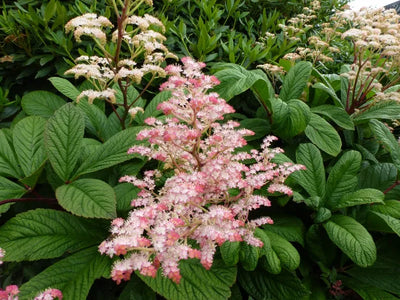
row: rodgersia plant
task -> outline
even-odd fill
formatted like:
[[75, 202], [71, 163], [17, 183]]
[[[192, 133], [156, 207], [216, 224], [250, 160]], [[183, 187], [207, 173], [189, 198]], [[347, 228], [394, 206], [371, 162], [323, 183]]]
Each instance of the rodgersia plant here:
[[[156, 77], [165, 77], [165, 72], [162, 66], [166, 58], [177, 58], [162, 44], [167, 38], [162, 34], [166, 31], [163, 23], [153, 16], [146, 14], [142, 16], [132, 15], [144, 2], [151, 6], [153, 1], [137, 1], [125, 0], [122, 4], [122, 12], [119, 11], [117, 3], [113, 0], [112, 2], [117, 19], [116, 29], [111, 34], [111, 42], [107, 38], [108, 28], [115, 27], [107, 18], [90, 13], [72, 19], [65, 26], [67, 32], [73, 31], [75, 39], [80, 43], [83, 36], [87, 36], [93, 39], [102, 56], [81, 56], [76, 59], [76, 65], [64, 74], [74, 74], [76, 79], [80, 77], [84, 77], [93, 84], [93, 89], [86, 90], [80, 93], [76, 100], [78, 101], [83, 98], [87, 98], [90, 104], [95, 99], [103, 99], [109, 103], [124, 129], [126, 119], [130, 114], [133, 118], [140, 109], [135, 108], [135, 104], [151, 84]], [[128, 99], [128, 89], [142, 84], [146, 85], [135, 99]], [[122, 101], [117, 102], [117, 87], [122, 93]], [[122, 110], [116, 109], [122, 106]]]
[[[269, 148], [275, 137], [271, 136], [266, 137], [259, 151], [253, 150], [249, 153], [239, 150], [247, 144], [244, 137], [255, 133], [246, 129], [236, 129], [240, 124], [233, 121], [219, 123], [225, 114], [235, 112], [217, 93], [206, 92], [219, 83], [216, 77], [204, 75], [201, 70], [205, 65], [186, 57], [182, 59], [183, 67], [172, 65], [167, 66], [165, 70], [170, 76], [167, 82], [161, 86], [161, 90], [170, 90], [173, 97], [157, 106], [168, 117], [163, 121], [151, 117], [144, 121], [152, 128], [142, 130], [136, 137], [140, 140], [148, 140], [151, 146], [133, 146], [128, 153], [137, 153], [162, 162], [165, 169], [173, 169], [174, 175], [168, 178], [161, 188], [158, 184], [161, 174], [159, 170], [145, 171], [143, 179], [133, 176], [123, 176], [120, 182], [129, 182], [142, 189], [137, 198], [132, 201], [134, 208], [126, 220], [118, 218], [112, 222], [111, 237], [100, 245], [100, 251], [110, 256], [125, 256], [113, 265], [112, 278], [119, 283], [123, 280], [129, 280], [132, 272], [138, 270], [141, 274], [155, 277], [159, 267], [163, 268], [163, 274], [179, 284], [180, 279], [179, 260], [191, 258], [198, 258], [207, 270], [212, 266], [217, 245], [221, 246], [225, 242], [243, 241], [258, 248], [264, 244], [254, 236], [255, 227], [274, 223], [270, 217], [263, 217], [250, 220], [249, 212], [261, 206], [270, 206], [270, 202], [266, 196], [254, 195], [254, 191], [268, 185], [268, 193], [281, 192], [291, 196], [292, 190], [283, 183], [287, 176], [304, 166], [288, 164], [278, 165], [271, 162], [274, 155], [283, 151], [279, 148]], [[244, 163], [251, 160], [251, 164]]]

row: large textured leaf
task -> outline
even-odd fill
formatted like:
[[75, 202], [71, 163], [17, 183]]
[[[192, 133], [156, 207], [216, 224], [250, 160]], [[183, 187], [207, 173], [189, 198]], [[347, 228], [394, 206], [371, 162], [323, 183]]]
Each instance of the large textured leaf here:
[[308, 138], [319, 148], [330, 155], [335, 156], [339, 154], [341, 149], [342, 143], [339, 135], [335, 129], [326, 121], [324, 119], [313, 113], [312, 112], [310, 121], [305, 129], [305, 133]]
[[240, 242], [233, 242], [225, 241], [220, 248], [222, 258], [226, 265], [231, 266], [232, 266], [236, 265], [239, 261], [239, 253], [241, 246], [240, 247]]
[[168, 100], [171, 96], [171, 92], [169, 91], [163, 91], [159, 93], [150, 101], [145, 110], [142, 118], [144, 120], [149, 117], [156, 117], [162, 114], [162, 111], [158, 110], [157, 111], [157, 106], [161, 103]]
[[342, 280], [347, 288], [348, 287], [349, 287], [355, 291], [364, 300], [398, 300], [399, 298], [385, 291], [378, 288], [365, 283], [361, 282], [356, 279], [352, 278], [346, 278]]
[[300, 172], [297, 172], [292, 175], [301, 186], [307, 191], [310, 196], [316, 196], [323, 197], [325, 190], [325, 171], [323, 163], [321, 154], [317, 147], [312, 144], [308, 143], [309, 144], [300, 144], [296, 152], [296, 159], [297, 163], [305, 166], [307, 169]]
[[248, 141], [250, 141], [255, 140], [263, 138], [270, 133], [271, 126], [268, 120], [259, 118], [246, 118], [248, 119], [241, 120], [240, 123], [240, 127], [243, 128], [251, 129], [255, 134], [251, 136], [247, 136], [244, 138]]
[[69, 184], [58, 187], [56, 191], [56, 196], [60, 205], [68, 211], [76, 215], [91, 218], [102, 218], [111, 219], [116, 217], [116, 198], [115, 193], [112, 187], [103, 181], [96, 179], [79, 179]]
[[80, 155], [81, 146], [84, 133], [84, 119], [81, 113], [72, 103], [68, 103], [58, 110], [48, 121], [45, 131], [45, 145], [50, 163], [59, 177], [65, 182], [69, 180]]
[[358, 265], [364, 267], [370, 266], [376, 261], [376, 246], [371, 236], [363, 226], [351, 217], [339, 215], [334, 215], [324, 226], [330, 239], [354, 262]]
[[376, 211], [370, 211], [370, 213], [378, 217], [388, 225], [393, 232], [400, 236], [400, 220], [397, 219], [391, 216], [380, 213]]
[[309, 293], [298, 277], [293, 273], [285, 271], [280, 274], [274, 275], [264, 271], [258, 270], [252, 272], [241, 271], [238, 275], [238, 279], [240, 284], [254, 299], [258, 300], [273, 299], [278, 300], [297, 299], [301, 298]]
[[59, 257], [67, 251], [74, 251], [99, 243], [107, 233], [102, 230], [99, 223], [76, 217], [64, 212], [46, 209], [37, 209], [22, 213], [11, 219], [4, 225], [0, 229], [0, 247], [6, 250], [5, 261], [16, 261], [45, 259]]
[[27, 191], [24, 187], [11, 181], [6, 178], [2, 177], [0, 177], [0, 200], [2, 200], [18, 198], [22, 197]]
[[136, 136], [139, 131], [143, 129], [143, 127], [132, 127], [134, 128], [129, 128], [118, 133], [105, 142], [93, 155], [92, 158], [85, 161], [76, 172], [75, 176], [93, 172], [110, 167], [119, 163], [132, 159], [136, 155], [128, 155], [127, 152], [129, 148], [136, 144], [144, 143], [136, 140]]
[[218, 93], [221, 97], [227, 101], [249, 89], [254, 85], [256, 81], [260, 80], [265, 81], [265, 77], [260, 75], [257, 71], [249, 71], [242, 67], [238, 65], [232, 64], [222, 64], [222, 70], [217, 71], [214, 75], [220, 80], [220, 84], [215, 87], [214, 91]]
[[254, 271], [257, 266], [258, 261], [259, 257], [259, 253], [260, 249], [257, 247], [252, 246], [244, 242], [243, 241], [240, 245], [239, 257], [241, 264], [245, 270], [250, 271]]
[[311, 259], [312, 257], [314, 261], [320, 261], [327, 266], [331, 265], [337, 256], [337, 249], [321, 226], [322, 225], [316, 224], [311, 225], [306, 234], [306, 239], [305, 237], [307, 251], [310, 255]]
[[375, 135], [377, 139], [391, 155], [393, 162], [396, 166], [399, 170], [400, 168], [400, 147], [397, 141], [387, 126], [386, 126], [381, 122], [377, 120], [370, 120], [369, 125], [371, 129]]
[[279, 97], [284, 101], [288, 101], [292, 99], [299, 99], [303, 91], [306, 87], [312, 70], [312, 65], [310, 62], [306, 62], [302, 61], [303, 62], [297, 62], [295, 66], [290, 69], [288, 73], [285, 77], [281, 91]]
[[273, 249], [271, 245], [271, 241], [268, 235], [265, 231], [258, 227], [255, 231], [255, 236], [263, 242], [263, 246], [260, 250], [260, 258], [261, 256], [260, 263], [261, 265], [264, 269], [273, 274], [279, 274], [282, 270], [281, 262], [277, 254]]
[[4, 175], [9, 176], [16, 178], [20, 178], [24, 177], [18, 165], [18, 162], [16, 157], [3, 130], [5, 129], [1, 130], [0, 131], [0, 175]]
[[313, 88], [318, 89], [324, 91], [330, 95], [336, 104], [338, 104], [338, 106], [343, 107], [343, 105], [340, 100], [337, 96], [335, 91], [329, 83], [327, 84], [329, 85], [319, 82], [312, 86]]
[[357, 114], [353, 118], [355, 123], [357, 124], [361, 123], [366, 122], [372, 119], [397, 119], [400, 114], [400, 104], [396, 101], [390, 101], [386, 101], [376, 102], [372, 105], [368, 109]]
[[278, 235], [272, 232], [265, 229], [264, 231], [267, 235], [270, 240], [272, 249], [277, 255], [281, 263], [282, 267], [292, 271], [298, 268], [300, 263], [300, 256], [298, 252], [294, 246], [289, 242], [285, 239]]
[[272, 105], [273, 119], [272, 130], [277, 133], [277, 135], [285, 138], [289, 138], [294, 136], [304, 131], [309, 123], [311, 115], [308, 105], [303, 102], [299, 100], [294, 99], [287, 102], [283, 102], [280, 98], [276, 98], [271, 101]]
[[379, 203], [383, 203], [384, 196], [383, 192], [380, 191], [375, 189], [361, 189], [352, 193], [346, 194], [338, 201], [336, 202], [332, 205], [332, 209], [337, 209], [354, 206], [365, 204]]
[[374, 188], [383, 191], [393, 184], [396, 180], [397, 170], [396, 166], [390, 163], [378, 163], [380, 164], [371, 165], [366, 167], [362, 169], [359, 175], [359, 181], [358, 186], [361, 188]]
[[40, 117], [48, 118], [54, 114], [54, 112], [64, 105], [66, 102], [60, 97], [50, 92], [46, 91], [34, 91], [24, 95], [22, 98], [21, 104], [23, 109], [26, 114], [31, 115], [42, 116]]
[[106, 140], [107, 122], [107, 118], [103, 111], [97, 106], [92, 104], [88, 103], [87, 99], [82, 99], [76, 106], [83, 112], [85, 119], [85, 127], [89, 133], [98, 137], [102, 140]]
[[127, 211], [131, 209], [132, 209], [131, 203], [133, 199], [137, 197], [138, 192], [140, 192], [139, 188], [130, 183], [123, 183], [117, 185], [113, 187], [116, 197], [116, 205], [117, 211]]
[[17, 123], [13, 130], [13, 143], [16, 150], [17, 148], [16, 154], [21, 168], [26, 176], [30, 176], [42, 166], [46, 159], [46, 153], [44, 147], [44, 131], [46, 120], [41, 117], [35, 116], [25, 118]]
[[150, 288], [139, 278], [133, 273], [129, 281], [124, 289], [118, 299], [121, 300], [156, 300], [156, 293]]
[[383, 205], [374, 205], [370, 207], [370, 210], [381, 213], [382, 214], [390, 216], [397, 219], [400, 219], [400, 201], [396, 200], [388, 200], [383, 202]]
[[106, 256], [100, 255], [97, 246], [76, 253], [68, 257], [57, 262], [46, 269], [21, 286], [20, 291], [20, 300], [31, 299], [40, 292], [50, 287], [58, 289], [63, 293], [63, 299], [68, 300], [85, 300], [94, 281], [100, 277], [109, 275], [111, 264], [111, 259]]
[[225, 265], [221, 260], [215, 259], [212, 268], [208, 271], [200, 264], [198, 260], [184, 260], [180, 262], [180, 269], [182, 277], [180, 282], [178, 285], [174, 283], [169, 279], [161, 275], [161, 271], [158, 273], [156, 278], [153, 278], [139, 275], [142, 280], [158, 293], [167, 299], [180, 300], [194, 299], [199, 300], [207, 300], [211, 299], [215, 300], [222, 299], [220, 300], [228, 299], [231, 294], [230, 288], [236, 280], [237, 269], [233, 266], [230, 267]]
[[76, 100], [80, 93], [80, 92], [71, 82], [66, 79], [58, 77], [50, 77], [49, 80], [57, 90], [65, 96], [74, 101]]
[[313, 107], [311, 110], [312, 112], [317, 114], [326, 116], [331, 120], [344, 129], [350, 130], [354, 130], [354, 125], [352, 120], [345, 110], [343, 108], [331, 105], [322, 105], [317, 107]]
[[335, 206], [335, 203], [341, 199], [343, 195], [352, 192], [357, 185], [358, 181], [357, 174], [360, 170], [362, 157], [360, 153], [356, 151], [348, 151], [342, 155], [333, 167], [330, 173], [327, 181], [326, 190], [326, 202], [328, 207]]
[[297, 242], [304, 247], [304, 241], [305, 227], [301, 219], [297, 218], [293, 216], [279, 216], [278, 214], [277, 218], [273, 217], [274, 222], [273, 226], [268, 226], [268, 230], [273, 232], [281, 236], [287, 240], [293, 242]]

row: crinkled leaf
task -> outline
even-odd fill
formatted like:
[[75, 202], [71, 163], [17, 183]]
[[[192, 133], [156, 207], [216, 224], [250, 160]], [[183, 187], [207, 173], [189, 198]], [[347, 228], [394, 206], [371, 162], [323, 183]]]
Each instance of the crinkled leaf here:
[[384, 194], [380, 191], [375, 189], [361, 189], [352, 193], [343, 195], [343, 197], [338, 201], [332, 205], [332, 209], [337, 209], [354, 206], [365, 204], [378, 203], [383, 203], [384, 198]]
[[351, 217], [340, 215], [334, 215], [324, 226], [330, 239], [354, 262], [361, 267], [371, 266], [376, 261], [376, 246], [369, 232], [359, 223]]
[[49, 80], [56, 89], [65, 96], [74, 101], [76, 100], [80, 93], [80, 91], [68, 80], [63, 78], [57, 77], [53, 77], [49, 78]]
[[246, 243], [247, 242], [243, 242], [240, 244], [239, 259], [241, 263], [241, 264], [245, 270], [249, 271], [253, 271], [257, 266], [258, 261], [259, 257], [259, 253], [260, 249], [257, 247], [252, 246]]
[[361, 162], [362, 158], [360, 153], [356, 151], [346, 151], [340, 158], [333, 167], [330, 173], [327, 181], [326, 190], [326, 204], [330, 207], [334, 207], [337, 202], [345, 195], [353, 191], [357, 185], [358, 181], [357, 175], [359, 171], [361, 166]]
[[312, 112], [311, 118], [305, 130], [306, 136], [319, 148], [325, 152], [333, 156], [336, 156], [340, 153], [342, 144], [340, 137], [336, 130], [326, 121], [324, 119], [313, 113]]
[[107, 122], [107, 118], [105, 114], [98, 106], [88, 103], [87, 99], [82, 99], [76, 106], [83, 112], [85, 119], [85, 127], [89, 133], [96, 136], [102, 140], [106, 140]]
[[377, 139], [391, 155], [393, 162], [396, 166], [399, 170], [400, 168], [400, 147], [397, 141], [387, 126], [386, 126], [381, 122], [377, 120], [370, 120], [369, 125], [370, 127]]
[[399, 298], [383, 290], [365, 283], [361, 282], [356, 279], [352, 278], [346, 278], [342, 280], [344, 283], [346, 287], [350, 287], [353, 290], [364, 300], [395, 300], [399, 299]]
[[163, 91], [159, 93], [158, 93], [149, 103], [146, 107], [142, 118], [144, 120], [149, 117], [156, 117], [162, 114], [162, 111], [158, 110], [157, 109], [158, 105], [163, 102], [168, 100], [171, 96], [171, 92], [169, 91]]
[[156, 278], [139, 275], [140, 278], [155, 291], [167, 299], [180, 300], [194, 299], [199, 300], [207, 300], [211, 299], [215, 300], [222, 299], [220, 300], [228, 299], [231, 294], [230, 288], [236, 280], [236, 276], [237, 270], [235, 266], [226, 266], [222, 260], [215, 259], [212, 268], [208, 271], [200, 264], [198, 260], [190, 260], [182, 260], [179, 265], [182, 278], [179, 284], [176, 284], [161, 274], [161, 269], [158, 273]]
[[306, 87], [312, 70], [312, 64], [309, 62], [302, 61], [295, 64], [289, 71], [285, 77], [279, 97], [284, 101], [288, 101], [292, 99], [299, 99], [303, 91]]
[[58, 110], [47, 122], [44, 137], [45, 145], [50, 163], [57, 174], [64, 182], [68, 181], [79, 158], [84, 132], [84, 119], [81, 113], [72, 103], [68, 103]]
[[19, 214], [4, 224], [0, 229], [0, 247], [6, 250], [5, 261], [22, 261], [26, 260], [30, 261], [35, 260], [59, 257], [68, 251], [74, 251], [99, 243], [107, 233], [102, 229], [101, 224], [73, 216], [65, 212], [58, 211], [47, 209], [35, 209]]
[[294, 177], [298, 184], [299, 184], [307, 191], [310, 196], [318, 196], [323, 197], [325, 192], [325, 169], [323, 163], [321, 154], [317, 147], [312, 144], [308, 143], [309, 144], [300, 144], [296, 151], [296, 159], [297, 163], [305, 166], [306, 170], [299, 171], [292, 174], [291, 176]]
[[60, 290], [63, 294], [63, 299], [68, 300], [86, 300], [91, 287], [95, 280], [110, 273], [111, 261], [109, 257], [102, 255], [98, 252], [98, 246], [83, 250], [65, 258], [52, 265], [20, 287], [19, 300], [31, 299], [40, 292], [50, 287]]
[[396, 200], [386, 200], [388, 201], [384, 201], [382, 205], [374, 205], [370, 207], [370, 210], [381, 213], [382, 214], [390, 216], [397, 219], [400, 219], [400, 201]]
[[46, 159], [46, 154], [44, 146], [44, 131], [46, 120], [41, 117], [35, 116], [24, 118], [24, 119], [17, 123], [13, 130], [13, 143], [16, 150], [17, 148], [16, 154], [21, 168], [26, 176], [30, 176], [40, 168], [44, 163]]
[[324, 207], [320, 207], [317, 211], [314, 218], [314, 222], [317, 223], [321, 223], [326, 221], [331, 218], [332, 214], [330, 210]]
[[129, 128], [118, 133], [105, 142], [93, 155], [90, 159], [86, 160], [80, 167], [75, 174], [76, 177], [85, 174], [93, 172], [110, 167], [128, 160], [134, 158], [136, 155], [128, 155], [127, 152], [129, 148], [133, 146], [143, 142], [137, 140], [136, 136], [139, 131], [143, 129], [143, 127], [132, 127], [134, 128]]
[[123, 183], [117, 185], [113, 187], [116, 197], [116, 205], [117, 211], [127, 211], [131, 209], [132, 209], [131, 203], [133, 199], [137, 197], [138, 192], [140, 192], [139, 188], [130, 183]]
[[5, 136], [4, 130], [0, 130], [0, 175], [4, 175], [9, 176], [16, 178], [23, 178], [22, 170], [20, 170], [16, 156], [10, 145], [6, 135]]
[[391, 230], [399, 236], [400, 236], [400, 220], [397, 219], [391, 216], [380, 213], [376, 211], [370, 211], [370, 213], [378, 217], [383, 221], [385, 222], [387, 226], [389, 226]]
[[280, 261], [282, 266], [291, 271], [292, 271], [298, 268], [300, 263], [300, 256], [298, 252], [294, 246], [289, 242], [285, 239], [278, 235], [264, 228], [264, 233], [266, 233], [271, 242], [271, 246], [273, 250], [277, 255]]
[[257, 270], [253, 272], [241, 271], [238, 275], [238, 280], [241, 286], [256, 300], [273, 299], [279, 300], [298, 299], [310, 293], [301, 282], [299, 278], [293, 273], [285, 271], [280, 274], [274, 275], [264, 271]]
[[358, 124], [366, 122], [372, 119], [397, 119], [400, 114], [400, 104], [396, 101], [389, 100], [387, 101], [381, 101], [376, 102], [368, 108], [368, 109], [356, 114], [353, 118], [355, 124]]
[[58, 187], [56, 191], [56, 198], [61, 206], [68, 211], [76, 215], [91, 218], [102, 218], [111, 219], [116, 217], [116, 198], [115, 193], [112, 187], [103, 181], [96, 179], [79, 179], [69, 184]]
[[293, 99], [285, 102], [278, 98], [276, 98], [271, 101], [272, 105], [273, 119], [272, 127], [273, 131], [284, 138], [289, 138], [294, 136], [304, 131], [309, 123], [311, 115], [308, 105], [303, 102], [299, 100]]
[[122, 292], [118, 299], [121, 300], [156, 300], [156, 293], [149, 287], [138, 277], [133, 273], [129, 281]]
[[26, 114], [40, 116], [45, 118], [49, 118], [53, 115], [55, 111], [62, 107], [66, 102], [60, 97], [53, 93], [46, 91], [34, 91], [23, 95], [21, 103], [23, 109]]
[[358, 186], [361, 188], [374, 188], [383, 191], [393, 184], [396, 180], [397, 172], [398, 172], [396, 166], [390, 163], [378, 163], [380, 164], [371, 165], [366, 167], [362, 169], [359, 175], [359, 179]]
[[24, 187], [11, 181], [6, 178], [0, 176], [0, 200], [2, 200], [18, 198], [22, 197], [27, 191]]
[[236, 265], [239, 261], [239, 252], [241, 247], [240, 242], [233, 242], [225, 241], [220, 248], [222, 258], [226, 265], [231, 266], [232, 266]]
[[343, 108], [331, 105], [323, 105], [316, 107], [314, 107], [310, 110], [314, 113], [328, 117], [331, 120], [344, 129], [350, 130], [354, 130], [354, 125], [352, 120], [345, 110]]
[[304, 241], [305, 227], [303, 223], [299, 218], [292, 216], [279, 216], [273, 217], [274, 223], [272, 226], [268, 226], [268, 230], [273, 232], [281, 236], [287, 240], [291, 242], [297, 242], [304, 247]]
[[337, 96], [335, 91], [332, 87], [320, 82], [316, 83], [312, 86], [313, 88], [321, 90], [325, 92], [331, 96], [335, 103], [339, 105], [341, 107], [343, 106], [340, 100]]
[[256, 228], [255, 232], [255, 236], [263, 242], [263, 246], [260, 250], [260, 264], [262, 268], [273, 274], [279, 274], [282, 270], [281, 266], [281, 262], [278, 256], [271, 246], [271, 241], [269, 237], [265, 231], [259, 228]]
[[247, 136], [244, 138], [248, 141], [256, 140], [264, 137], [270, 133], [271, 126], [269, 122], [267, 120], [259, 118], [250, 118], [240, 121], [240, 127], [252, 130], [255, 134], [251, 136]]

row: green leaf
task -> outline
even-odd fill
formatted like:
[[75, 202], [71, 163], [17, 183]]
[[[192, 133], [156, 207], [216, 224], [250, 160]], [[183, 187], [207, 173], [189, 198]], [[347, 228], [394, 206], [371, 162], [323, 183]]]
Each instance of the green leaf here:
[[53, 115], [55, 111], [62, 107], [66, 102], [62, 98], [58, 96], [53, 93], [46, 91], [34, 91], [23, 95], [21, 103], [23, 109], [26, 114], [40, 116], [45, 118], [49, 118]]
[[245, 270], [250, 271], [254, 270], [257, 266], [258, 261], [259, 257], [259, 248], [250, 245], [245, 242], [240, 243], [239, 259], [241, 263], [241, 264]]
[[340, 158], [333, 167], [330, 173], [327, 181], [326, 190], [326, 196], [325, 196], [327, 207], [334, 207], [337, 202], [345, 195], [353, 191], [357, 185], [358, 181], [357, 175], [359, 171], [361, 166], [361, 162], [362, 158], [360, 153], [356, 151], [346, 151]]
[[343, 195], [343, 196], [338, 202], [333, 204], [332, 209], [336, 210], [342, 208], [360, 205], [364, 204], [379, 203], [383, 203], [384, 197], [385, 195], [381, 191], [374, 189], [361, 189], [352, 193]]
[[35, 116], [24, 118], [24, 119], [17, 123], [13, 130], [13, 142], [15, 149], [19, 149], [16, 153], [21, 168], [26, 176], [30, 176], [40, 168], [44, 163], [46, 159], [46, 153], [44, 147], [44, 131], [46, 120], [41, 117]]
[[390, 120], [393, 119], [397, 119], [400, 114], [400, 104], [396, 101], [387, 100], [389, 101], [381, 101], [376, 102], [367, 109], [359, 113], [353, 115], [354, 123], [357, 124], [363, 123], [373, 119], [386, 119]]
[[396, 166], [399, 170], [400, 168], [400, 147], [397, 141], [393, 135], [387, 127], [381, 122], [377, 120], [370, 120], [369, 125], [370, 127], [377, 139], [391, 155], [393, 162]]
[[398, 172], [396, 166], [390, 163], [378, 163], [380, 164], [371, 165], [367, 167], [362, 169], [359, 175], [359, 181], [358, 186], [361, 188], [374, 188], [383, 191], [393, 184], [396, 180], [397, 172]]
[[220, 248], [221, 254], [223, 260], [227, 266], [232, 266], [236, 265], [239, 261], [239, 252], [241, 247], [240, 242], [233, 242], [225, 241]]
[[278, 235], [272, 232], [267, 229], [263, 229], [264, 233], [266, 233], [271, 242], [271, 246], [273, 250], [277, 255], [280, 261], [282, 266], [291, 271], [293, 271], [299, 267], [300, 261], [300, 256], [298, 252], [294, 246], [289, 242], [285, 239]]
[[118, 299], [121, 300], [156, 300], [156, 293], [152, 290], [139, 278], [133, 273], [129, 281], [122, 292]]
[[169, 91], [163, 91], [159, 93], [149, 102], [149, 103], [146, 108], [143, 115], [143, 120], [144, 120], [149, 117], [156, 117], [162, 114], [162, 111], [158, 110], [157, 111], [157, 106], [161, 103], [168, 100], [171, 96], [171, 92]]
[[272, 106], [273, 118], [273, 122], [272, 126], [273, 131], [278, 133], [278, 135], [284, 138], [289, 138], [299, 134], [305, 130], [310, 120], [311, 114], [308, 105], [303, 102], [299, 100], [294, 99], [287, 102], [283, 102], [280, 98], [276, 98], [271, 100]]
[[309, 293], [298, 277], [293, 273], [285, 271], [280, 274], [274, 275], [264, 271], [258, 270], [252, 272], [241, 271], [238, 275], [238, 280], [240, 284], [245, 290], [247, 293], [257, 300], [273, 299], [278, 300], [297, 299], [307, 295]]
[[194, 299], [199, 300], [211, 300], [223, 300], [228, 299], [231, 294], [230, 288], [236, 280], [237, 269], [233, 266], [226, 266], [221, 260], [215, 259], [213, 265], [210, 270], [207, 271], [197, 260], [187, 259], [189, 260], [182, 260], [179, 265], [182, 278], [179, 284], [176, 284], [161, 274], [161, 269], [158, 273], [156, 278], [139, 275], [140, 278], [155, 291], [167, 299], [180, 300]]
[[[218, 93], [220, 97], [228, 101], [235, 96], [240, 94], [251, 88], [258, 80], [263, 81], [264, 90], [262, 90], [260, 85], [257, 86], [256, 93], [258, 96], [265, 95], [265, 90], [269, 90], [270, 86], [268, 79], [266, 79], [265, 75], [259, 72], [260, 70], [249, 71], [241, 66], [233, 64], [222, 64], [222, 70], [217, 71], [214, 75], [220, 80], [220, 84], [215, 87], [214, 91]], [[234, 82], [236, 84], [231, 84]], [[269, 92], [266, 93], [270, 94]]]
[[279, 216], [273, 217], [274, 223], [272, 226], [268, 226], [268, 230], [273, 232], [281, 236], [287, 240], [291, 242], [297, 242], [304, 247], [304, 241], [305, 227], [303, 223], [299, 218], [292, 216]]
[[77, 97], [79, 96], [80, 92], [69, 80], [63, 78], [57, 77], [52, 77], [48, 79], [56, 89], [65, 96], [74, 101], [76, 101]]
[[354, 130], [354, 125], [352, 120], [345, 110], [343, 108], [334, 106], [332, 105], [322, 105], [320, 106], [311, 108], [312, 112], [317, 114], [326, 116], [331, 120], [344, 129], [350, 130]]
[[340, 107], [344, 107], [343, 106], [340, 100], [337, 96], [335, 91], [330, 85], [330, 87], [323, 83], [319, 82], [317, 83], [315, 83], [312, 87], [316, 89], [318, 89], [324, 91], [332, 97], [335, 103], [339, 105]]
[[400, 220], [397, 219], [391, 216], [380, 213], [376, 211], [371, 210], [370, 213], [378, 217], [388, 225], [393, 232], [400, 236]]
[[362, 267], [372, 266], [376, 259], [376, 246], [371, 236], [365, 228], [351, 217], [339, 215], [334, 215], [327, 223], [323, 225], [327, 232], [330, 239], [356, 264]]
[[0, 175], [4, 175], [9, 176], [16, 178], [23, 178], [22, 170], [20, 170], [17, 159], [13, 151], [5, 134], [4, 128], [3, 130], [0, 130]]
[[312, 63], [303, 61], [302, 62], [298, 62], [295, 66], [291, 68], [285, 77], [279, 97], [284, 101], [288, 101], [292, 99], [299, 99], [303, 91], [306, 87], [312, 70]]
[[6, 178], [2, 177], [0, 177], [0, 200], [13, 199], [17, 198], [21, 198], [27, 191], [24, 187], [11, 181]]
[[370, 207], [370, 210], [393, 217], [393, 218], [400, 219], [400, 201], [396, 200], [388, 200], [383, 202], [383, 205], [374, 205]]
[[317, 211], [314, 218], [314, 222], [317, 223], [321, 223], [326, 221], [331, 218], [332, 214], [330, 210], [324, 207], [320, 207]]
[[82, 111], [85, 117], [85, 126], [90, 134], [94, 135], [98, 137], [103, 140], [107, 139], [106, 138], [107, 124], [107, 118], [103, 111], [97, 106], [89, 103], [86, 99], [83, 99], [77, 103], [77, 107]]
[[72, 103], [68, 103], [58, 110], [48, 121], [45, 131], [44, 140], [50, 163], [59, 177], [65, 182], [69, 180], [76, 164], [79, 158], [84, 132], [84, 119], [81, 113]]
[[136, 198], [138, 193], [140, 190], [139, 188], [130, 183], [123, 183], [117, 185], [113, 187], [116, 197], [116, 205], [117, 211], [128, 211], [132, 208], [131, 204], [132, 200]]
[[305, 237], [306, 245], [306, 249], [312, 259], [317, 262], [322, 262], [325, 266], [329, 266], [333, 264], [333, 262], [337, 256], [337, 249], [333, 243], [332, 243], [327, 234], [322, 228], [322, 226], [318, 224], [311, 225], [306, 234], [306, 239]]
[[99, 243], [107, 233], [98, 223], [73, 216], [65, 212], [58, 211], [47, 209], [35, 209], [19, 214], [4, 224], [0, 229], [0, 247], [6, 250], [5, 261], [22, 261], [26, 260], [30, 261], [35, 260], [53, 258], [61, 256], [66, 252], [72, 252]]
[[138, 156], [132, 155], [127, 154], [128, 149], [133, 146], [143, 142], [136, 140], [136, 136], [139, 131], [143, 129], [143, 127], [132, 127], [134, 128], [129, 128], [118, 133], [105, 142], [93, 155], [92, 157], [84, 162], [75, 173], [75, 177], [85, 174], [93, 172], [110, 167], [114, 165], [118, 164]]
[[364, 300], [398, 300], [399, 298], [393, 295], [378, 288], [365, 283], [361, 282], [356, 279], [352, 278], [344, 278], [343, 281], [346, 287], [350, 287], [353, 290]]
[[46, 269], [21, 286], [19, 296], [21, 300], [31, 299], [40, 292], [50, 287], [61, 290], [63, 294], [63, 299], [68, 300], [86, 300], [91, 287], [95, 280], [110, 272], [111, 262], [110, 258], [101, 255], [98, 251], [98, 246], [83, 250], [57, 262]]
[[270, 130], [271, 126], [269, 122], [267, 120], [259, 118], [249, 118], [240, 121], [240, 128], [244, 128], [252, 130], [255, 134], [251, 136], [247, 136], [244, 138], [248, 141], [250, 141], [260, 139], [264, 137], [270, 133]]
[[325, 152], [333, 156], [337, 156], [340, 153], [342, 144], [340, 137], [336, 130], [326, 121], [324, 119], [313, 113], [312, 112], [310, 121], [307, 126], [305, 130], [306, 136], [319, 148]]
[[116, 217], [116, 197], [113, 188], [103, 181], [96, 179], [80, 179], [69, 184], [58, 187], [56, 191], [56, 198], [61, 206], [68, 211], [76, 215], [91, 218], [102, 218], [111, 219]]
[[261, 265], [264, 269], [273, 274], [279, 274], [282, 270], [281, 266], [281, 262], [277, 254], [273, 249], [271, 245], [271, 241], [266, 232], [260, 228], [256, 228], [255, 232], [255, 236], [263, 242], [263, 246], [260, 251], [260, 258], [261, 256], [260, 263]]
[[304, 165], [307, 169], [295, 173], [290, 175], [296, 179], [297, 183], [301, 185], [307, 192], [311, 196], [318, 196], [323, 197], [325, 192], [325, 171], [323, 163], [321, 154], [317, 147], [312, 144], [308, 143], [309, 144], [300, 144], [296, 151], [296, 160], [298, 164]]

